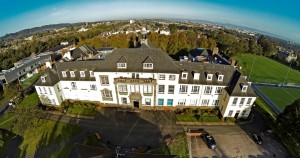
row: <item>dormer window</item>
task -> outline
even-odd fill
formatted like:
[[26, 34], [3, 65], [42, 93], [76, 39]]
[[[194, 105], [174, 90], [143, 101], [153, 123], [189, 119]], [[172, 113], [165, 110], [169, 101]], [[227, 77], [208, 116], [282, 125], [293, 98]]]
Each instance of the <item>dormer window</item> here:
[[223, 81], [224, 75], [218, 75], [218, 81]]
[[70, 71], [70, 75], [71, 77], [75, 77], [75, 72], [74, 71]]
[[195, 71], [194, 76], [194, 80], [199, 80], [200, 78], [200, 73], [196, 73]]
[[143, 63], [143, 69], [153, 69], [153, 63]]
[[46, 81], [46, 76], [41, 76], [41, 80], [44, 84]]
[[85, 77], [85, 72], [84, 71], [80, 71], [80, 77]]
[[126, 69], [127, 67], [127, 63], [117, 63], [117, 68], [122, 69]]
[[182, 74], [181, 78], [183, 79], [187, 79], [188, 75], [188, 72], [182, 72]]
[[92, 71], [90, 71], [90, 77], [94, 77], [94, 72]]
[[246, 85], [242, 85], [242, 92], [247, 92], [247, 90], [248, 86]]
[[212, 80], [213, 76], [213, 74], [207, 74], [207, 80]]
[[67, 75], [66, 71], [62, 71], [62, 75], [63, 77], [67, 77]]

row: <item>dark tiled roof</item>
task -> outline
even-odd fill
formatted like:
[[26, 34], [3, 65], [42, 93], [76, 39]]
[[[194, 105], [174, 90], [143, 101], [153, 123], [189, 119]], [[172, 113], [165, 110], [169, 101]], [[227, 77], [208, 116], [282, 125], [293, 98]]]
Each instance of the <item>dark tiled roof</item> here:
[[83, 45], [85, 46], [81, 46], [71, 51], [71, 55], [73, 59], [74, 60], [75, 60], [81, 57], [87, 57], [92, 56], [98, 53], [94, 48], [87, 46]]
[[191, 50], [189, 54], [193, 57], [202, 56], [211, 56], [212, 54], [211, 50], [203, 48], [197, 48], [192, 50]]
[[[38, 63], [40, 62], [51, 58], [49, 54], [41, 54], [36, 57], [36, 58], [29, 60], [22, 64], [16, 67], [14, 67], [6, 71], [2, 71], [3, 73], [3, 75], [7, 82], [9, 83], [24, 75], [28, 72], [33, 70], [34, 69], [39, 66]], [[26, 68], [30, 67], [32, 66], [34, 67], [29, 69], [31, 70], [26, 70]], [[22, 72], [20, 75], [19, 72]], [[40, 64], [44, 64], [44, 61], [43, 63]]]
[[[232, 96], [246, 96], [250, 97], [251, 96], [256, 97], [256, 95], [249, 84], [247, 82], [242, 76], [240, 72], [236, 70], [233, 74], [229, 84], [225, 89], [231, 97]], [[245, 85], [249, 86], [248, 87], [246, 92], [242, 92], [242, 84]]]
[[[186, 79], [181, 79], [181, 75], [180, 78], [179, 83], [184, 84], [195, 84], [214, 85], [218, 85], [227, 86], [229, 82], [234, 71], [234, 68], [228, 65], [211, 64], [207, 63], [191, 62], [185, 62], [175, 61], [174, 63], [176, 64], [181, 71], [184, 71], [188, 72], [188, 78]], [[196, 72], [200, 73], [200, 80], [194, 80], [194, 73], [196, 73]], [[218, 77], [216, 76], [219, 74], [224, 75], [223, 81], [218, 81]], [[207, 80], [207, 74], [213, 74], [213, 77], [211, 81]]]
[[40, 77], [43, 77], [44, 75], [46, 82], [42, 82], [41, 79], [41, 78], [36, 82], [35, 86], [53, 86], [57, 83], [59, 82], [59, 77], [58, 79], [57, 71], [53, 69], [47, 68], [49, 69], [46, 69], [45, 73]]
[[[108, 54], [106, 60], [84, 61], [79, 61], [59, 63], [58, 62], [56, 66], [59, 73], [59, 78], [62, 80], [91, 80], [87, 74], [86, 75], [85, 79], [79, 77], [79, 71], [82, 70], [90, 71], [105, 72], [145, 72], [168, 73], [180, 73], [180, 70], [176, 66], [173, 61], [173, 59], [164, 52], [159, 49], [141, 48], [128, 48], [126, 49], [115, 49], [112, 53]], [[127, 69], [118, 69], [117, 66], [118, 61], [123, 57], [127, 59]], [[151, 58], [153, 61], [153, 69], [143, 69], [143, 63], [147, 58]], [[60, 71], [67, 71], [68, 78], [63, 78]], [[75, 70], [75, 78], [71, 78], [69, 72], [70, 71]]]
[[[66, 62], [62, 62], [56, 63], [56, 67], [60, 80], [65, 81], [63, 80], [80, 81], [95, 81], [95, 77], [90, 77], [90, 75], [89, 71], [93, 71], [98, 67], [102, 65], [103, 61], [95, 60], [97, 61], [82, 61]], [[85, 71], [85, 77], [80, 77], [80, 71]], [[67, 75], [67, 77], [63, 77], [62, 75], [62, 71], [66, 71]], [[75, 77], [71, 77], [70, 75], [70, 71], [74, 71], [75, 75]]]
[[116, 48], [112, 47], [101, 47], [103, 48], [98, 48], [95, 50], [100, 51], [111, 51]]
[[70, 43], [66, 45], [58, 45], [49, 49], [48, 51], [54, 52], [62, 49], [69, 46], [73, 45], [75, 43]]

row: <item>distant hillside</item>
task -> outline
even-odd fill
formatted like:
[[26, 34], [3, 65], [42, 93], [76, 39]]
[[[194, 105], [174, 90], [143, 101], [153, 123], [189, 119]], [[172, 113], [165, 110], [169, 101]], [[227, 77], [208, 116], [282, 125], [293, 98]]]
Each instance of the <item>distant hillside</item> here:
[[40, 27], [36, 27], [28, 29], [25, 29], [18, 32], [8, 34], [4, 35], [6, 36], [0, 37], [0, 41], [10, 40], [13, 39], [25, 37], [30, 36], [37, 33], [42, 33], [46, 31], [57, 29], [64, 27], [68, 27], [72, 25], [72, 24], [67, 23], [64, 23], [60, 24], [55, 24], [45, 25]]

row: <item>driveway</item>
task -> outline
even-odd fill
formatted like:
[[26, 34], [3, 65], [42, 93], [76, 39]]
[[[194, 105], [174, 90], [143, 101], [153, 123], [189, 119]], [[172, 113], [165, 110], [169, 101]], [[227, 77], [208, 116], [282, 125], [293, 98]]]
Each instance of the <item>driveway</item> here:
[[188, 137], [187, 139], [190, 152], [190, 158], [214, 157], [259, 157], [263, 158], [268, 157], [278, 157], [283, 158], [288, 157], [286, 152], [276, 140], [271, 136], [261, 135], [264, 142], [263, 145], [257, 145], [242, 129], [235, 125], [234, 130], [235, 132], [230, 131], [225, 133], [224, 131], [226, 127], [214, 127], [220, 129], [220, 133], [216, 130], [209, 130], [204, 129], [214, 137], [216, 141], [217, 145], [217, 149], [213, 150], [209, 149], [204, 141], [200, 136], [196, 136]]

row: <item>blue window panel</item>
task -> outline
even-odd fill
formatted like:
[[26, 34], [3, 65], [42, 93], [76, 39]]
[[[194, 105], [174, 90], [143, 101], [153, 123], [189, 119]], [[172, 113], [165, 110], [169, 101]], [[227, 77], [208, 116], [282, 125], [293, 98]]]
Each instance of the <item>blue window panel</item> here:
[[164, 99], [158, 99], [158, 105], [163, 105], [164, 103]]
[[173, 104], [173, 99], [168, 99], [167, 101], [167, 105], [170, 106], [174, 105]]

